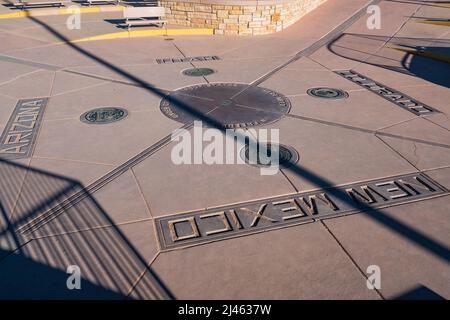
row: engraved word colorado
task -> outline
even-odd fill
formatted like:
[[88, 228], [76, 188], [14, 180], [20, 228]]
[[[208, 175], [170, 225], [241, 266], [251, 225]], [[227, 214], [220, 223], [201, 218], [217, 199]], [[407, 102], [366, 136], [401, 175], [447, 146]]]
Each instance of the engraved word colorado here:
[[13, 159], [25, 158], [31, 156], [36, 137], [41, 123], [44, 111], [48, 98], [35, 98], [33, 99], [25, 99], [19, 100], [0, 138], [0, 158]]
[[208, 210], [166, 217], [156, 218], [156, 224], [162, 251], [182, 246], [198, 244], [214, 240], [224, 239], [263, 230], [310, 222], [321, 219], [357, 212], [369, 208], [377, 208], [412, 201], [445, 193], [448, 192], [422, 173], [418, 173], [333, 188], [268, 199]]

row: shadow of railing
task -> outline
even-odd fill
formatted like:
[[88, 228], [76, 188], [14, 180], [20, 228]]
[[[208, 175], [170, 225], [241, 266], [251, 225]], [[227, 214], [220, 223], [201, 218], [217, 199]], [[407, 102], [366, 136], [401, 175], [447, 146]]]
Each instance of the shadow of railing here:
[[449, 1], [438, 1], [410, 0], [386, 0], [386, 1], [395, 3], [412, 4], [419, 4], [425, 6], [433, 7], [446, 8], [450, 3]]
[[[195, 107], [178, 100], [143, 80], [114, 65], [106, 60], [73, 43], [53, 28], [34, 17], [27, 17], [59, 39], [72, 49], [131, 81], [151, 93], [181, 108], [206, 125], [225, 132], [223, 125], [217, 120], [199, 112]], [[367, 204], [361, 203], [357, 209], [365, 212], [368, 217], [397, 233], [423, 249], [431, 253], [436, 257], [446, 262], [450, 262], [450, 250], [444, 245], [432, 239], [418, 230], [404, 224], [399, 220], [379, 210], [374, 209]], [[58, 221], [70, 221], [56, 224], [52, 222], [43, 224], [33, 232], [32, 236], [39, 235], [39, 229], [46, 227], [60, 228], [65, 231], [68, 225], [80, 223], [85, 224], [100, 218], [107, 219], [107, 215], [99, 215], [100, 207], [90, 195], [87, 202], [83, 200], [75, 200], [68, 204], [58, 217]], [[327, 179], [296, 164], [292, 164], [286, 169], [306, 179], [316, 186], [322, 188], [329, 188], [334, 185]], [[332, 196], [353, 207], [354, 203], [350, 201], [345, 192], [336, 188], [332, 188], [328, 190]], [[18, 225], [22, 226], [37, 215], [36, 210], [28, 210], [19, 222], [10, 222], [17, 224], [8, 230], [17, 230]], [[115, 243], [109, 234], [106, 233], [92, 239], [99, 243]], [[112, 266], [118, 266], [113, 274], [122, 277], [120, 281], [124, 281], [127, 266], [118, 267], [119, 263]], [[76, 249], [81, 255], [84, 249], [95, 256], [95, 250], [90, 246]], [[135, 250], [131, 250], [135, 263], [144, 263]], [[115, 230], [119, 235], [122, 242], [124, 237], [117, 228]], [[139, 269], [134, 264], [129, 267], [135, 271]], [[91, 271], [95, 273], [95, 266], [87, 266]], [[106, 258], [111, 260], [111, 254], [104, 253]], [[44, 210], [38, 213], [44, 215], [49, 211]], [[121, 253], [123, 247], [119, 246], [117, 250]], [[125, 242], [128, 248], [132, 247], [129, 242]], [[79, 189], [78, 193], [83, 193], [85, 189]], [[102, 237], [110, 240], [102, 242]], [[96, 279], [102, 275], [92, 275]], [[112, 286], [116, 286], [117, 281], [113, 281]], [[77, 215], [77, 221], [71, 220]], [[150, 283], [142, 287], [155, 285]], [[165, 294], [170, 295], [166, 290]], [[157, 279], [156, 274], [153, 279]], [[127, 261], [123, 260], [120, 264]]]
[[[394, 37], [354, 34], [343, 34], [328, 45], [328, 50], [337, 56], [357, 62], [392, 71], [420, 78], [435, 84], [450, 88], [450, 64], [445, 62], [431, 59], [424, 56], [405, 53], [400, 61], [396, 58], [389, 57], [357, 48], [357, 40], [360, 39], [378, 44], [400, 45], [427, 52], [431, 54], [446, 56], [450, 59], [450, 40], [444, 39], [417, 38], [403, 37]], [[344, 44], [349, 41], [353, 41], [356, 47], [354, 47]], [[371, 60], [366, 60], [370, 54]], [[433, 41], [433, 46], [428, 45]], [[374, 59], [378, 60], [375, 63]]]
[[421, 285], [420, 285], [416, 287], [403, 293], [392, 298], [392, 300], [446, 300], [446, 299], [437, 293], [425, 286]]
[[[78, 181], [48, 172], [0, 159], [0, 248], [0, 298], [47, 298], [51, 299], [62, 298], [126, 298], [142, 274], [147, 273], [142, 279], [145, 283], [134, 296], [149, 299], [169, 299], [174, 297], [162, 283], [154, 272], [148, 267], [151, 257], [144, 258], [142, 253], [132, 244], [121, 230], [91, 195], [85, 194], [82, 201], [75, 204], [58, 217], [33, 234], [33, 240], [16, 231], [17, 227], [26, 224], [28, 220], [63, 202], [73, 194], [86, 192], [84, 186]], [[64, 273], [69, 265], [79, 265], [82, 279], [82, 290], [67, 290], [66, 280], [69, 275]]]
[[[41, 263], [33, 257], [23, 254], [13, 254], [2, 264], [0, 278], [0, 300], [40, 299], [123, 299], [127, 297], [119, 293], [109, 290], [102, 286], [97, 285], [86, 279], [81, 279], [81, 290], [69, 290], [66, 286], [66, 282], [69, 275], [64, 270], [51, 266], [47, 263]], [[10, 255], [11, 252], [0, 249], [0, 255]]]
[[[410, 54], [406, 54], [402, 62], [403, 66], [409, 70], [413, 75], [435, 84], [448, 88], [450, 88], [450, 63], [434, 60], [420, 54], [418, 55]], [[427, 52], [427, 54], [446, 57], [450, 60], [450, 39], [448, 42], [449, 47], [440, 47], [432, 46], [434, 47], [420, 46], [417, 50]]]

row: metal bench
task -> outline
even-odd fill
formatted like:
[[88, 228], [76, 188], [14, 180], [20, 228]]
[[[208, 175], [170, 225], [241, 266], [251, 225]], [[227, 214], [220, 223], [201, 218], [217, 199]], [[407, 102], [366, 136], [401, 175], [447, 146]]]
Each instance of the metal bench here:
[[98, 4], [96, 5], [105, 4], [109, 4], [113, 3], [117, 5], [122, 1], [120, 0], [85, 0], [81, 1], [84, 3], [88, 3], [89, 7], [90, 6], [93, 4]]
[[65, 5], [64, 4], [69, 2], [71, 2], [67, 0], [53, 1], [25, 1], [19, 0], [19, 2], [13, 3], [14, 6], [22, 9], [23, 11], [25, 8], [36, 7], [41, 7], [56, 6], [60, 7]]
[[[129, 29], [133, 26], [142, 25], [161, 25], [162, 28], [167, 22], [161, 18], [165, 17], [165, 7], [128, 7], [124, 9], [123, 14], [126, 22], [119, 25], [125, 27]], [[148, 19], [150, 18], [157, 18], [155, 19]]]
[[134, 7], [157, 7], [158, 5], [158, 1], [152, 0], [121, 0], [122, 3]]
[[121, 4], [122, 3], [135, 7], [140, 6], [158, 6], [158, 1], [152, 0], [121, 0]]

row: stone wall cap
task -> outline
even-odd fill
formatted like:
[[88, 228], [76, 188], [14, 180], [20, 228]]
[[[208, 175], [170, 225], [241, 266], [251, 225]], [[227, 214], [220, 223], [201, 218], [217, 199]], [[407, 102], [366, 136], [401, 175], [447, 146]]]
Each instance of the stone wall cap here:
[[226, 5], [234, 5], [246, 6], [269, 5], [274, 5], [288, 3], [296, 1], [300, 1], [298, 0], [163, 0], [161, 1], [174, 2], [185, 2], [201, 4], [205, 4]]

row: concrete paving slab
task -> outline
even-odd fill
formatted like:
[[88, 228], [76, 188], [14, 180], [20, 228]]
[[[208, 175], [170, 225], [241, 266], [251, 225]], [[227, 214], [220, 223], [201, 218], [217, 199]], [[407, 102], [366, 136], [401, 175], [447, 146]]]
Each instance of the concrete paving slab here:
[[38, 46], [45, 45], [50, 42], [37, 39], [29, 38], [24, 36], [20, 36], [13, 34], [5, 32], [0, 32], [0, 41], [4, 44], [0, 49], [0, 53], [4, 54], [10, 52], [14, 50], [23, 49]]
[[289, 41], [288, 39], [278, 38], [274, 38], [271, 36], [262, 36], [266, 38], [252, 40], [249, 45], [227, 52], [221, 55], [226, 59], [237, 59], [242, 57], [246, 52], [255, 58], [284, 57], [291, 57], [301, 50], [314, 43], [317, 39], [304, 34], [302, 34], [303, 38], [298, 42]]
[[[61, 165], [61, 161], [36, 161], [36, 166], [30, 167], [26, 160], [13, 161], [2, 160], [3, 188], [4, 192], [2, 198], [2, 218], [3, 222], [2, 229], [3, 231], [7, 230], [6, 235], [11, 234], [19, 242], [27, 239], [17, 231], [22, 227], [42, 214], [52, 207], [63, 201], [79, 189], [79, 182], [65, 175], [56, 172], [61, 171], [65, 173], [72, 170], [72, 174], [78, 170], [82, 169], [83, 165], [70, 163], [65, 166]], [[98, 173], [98, 168], [94, 168], [84, 165], [85, 171], [80, 175], [93, 174]], [[51, 166], [50, 170], [55, 169], [56, 173], [47, 169]]]
[[427, 175], [436, 181], [438, 181], [441, 185], [450, 190], [450, 168], [441, 168], [443, 169], [438, 169], [427, 171], [426, 172]]
[[38, 71], [39, 69], [29, 66], [23, 65], [19, 65], [17, 64], [4, 61], [0, 61], [0, 67], [3, 71], [0, 75], [0, 84], [5, 84], [5, 83], [21, 77], [28, 74]]
[[323, 71], [324, 67], [318, 63], [314, 61], [308, 57], [304, 57], [300, 59], [291, 63], [285, 67], [285, 70], [299, 70], [301, 71], [306, 70], [319, 71]]
[[13, 97], [20, 98], [47, 97], [51, 94], [51, 90], [54, 78], [54, 73], [49, 71], [37, 71], [37, 72], [26, 75], [15, 80], [11, 82], [4, 84], [0, 86], [0, 93]]
[[[292, 105], [290, 114], [321, 120], [329, 121], [334, 123], [372, 130], [380, 129], [412, 118], [413, 116], [408, 112], [381, 98], [374, 96], [374, 94], [363, 89], [362, 91], [350, 91], [348, 99], [338, 99], [334, 100], [311, 97], [308, 95], [295, 96], [290, 98]], [[349, 114], [354, 115], [349, 118]]]
[[360, 63], [366, 60], [383, 47], [386, 40], [384, 37], [373, 37], [362, 34], [345, 33], [333, 41], [327, 46], [320, 49], [308, 57], [311, 59], [319, 63], [329, 69], [352, 69]]
[[[142, 80], [148, 85], [167, 90], [175, 90], [184, 87], [197, 84], [203, 84], [207, 82], [201, 77], [189, 77], [182, 74], [183, 69], [192, 68], [192, 65], [188, 63], [180, 63], [178, 64], [167, 65], [161, 64], [140, 65], [125, 67], [124, 69]], [[151, 60], [152, 64], [155, 60]]]
[[13, 163], [13, 162], [2, 160], [0, 164], [2, 168], [1, 173], [2, 178], [0, 183], [3, 191], [1, 197], [1, 209], [0, 228], [3, 232], [8, 229], [11, 223], [11, 216], [14, 210], [22, 189], [24, 180], [26, 176], [27, 170], [27, 166]]
[[[450, 114], [450, 105], [445, 101], [448, 101], [447, 98], [450, 98], [450, 93], [447, 87], [443, 85], [431, 85], [426, 86], [414, 86], [401, 88], [401, 91], [415, 98], [420, 101], [433, 107], [441, 112], [445, 115]], [[436, 114], [430, 117], [430, 119], [438, 117], [440, 115]]]
[[11, 97], [0, 95], [0, 102], [2, 106], [0, 109], [0, 124], [5, 125], [8, 121], [11, 114], [15, 107], [16, 106], [17, 100]]
[[[78, 43], [73, 44], [85, 50], [95, 52], [100, 57], [114, 64], [122, 65], [150, 63], [155, 63], [156, 58], [179, 58], [183, 57], [182, 53], [175, 47], [171, 41], [166, 41], [164, 37], [151, 37], [152, 41], [144, 41], [138, 38], [98, 41]], [[133, 51], [133, 55], [129, 53]]]
[[108, 214], [111, 218], [113, 224], [118, 224], [147, 219], [151, 218], [151, 214], [135, 177], [133, 172], [130, 170], [94, 194], [95, 198]]
[[105, 84], [106, 81], [92, 77], [84, 76], [79, 75], [66, 72], [56, 72], [55, 77], [54, 83], [52, 89], [52, 96], [59, 95], [69, 92], [79, 91], [85, 88], [93, 87], [97, 87], [98, 85]]
[[421, 38], [432, 39], [441, 38], [446, 32], [445, 28], [433, 25], [425, 25], [420, 22], [426, 19], [431, 19], [435, 18], [439, 19], [445, 17], [445, 13], [441, 7], [437, 7], [429, 5], [425, 5], [420, 7], [414, 14], [412, 18], [405, 27], [398, 31], [398, 35], [403, 36], [410, 36], [416, 38]]
[[364, 61], [364, 63], [378, 66], [382, 66], [386, 68], [390, 68], [396, 70], [407, 71], [407, 66], [408, 66], [405, 62], [405, 58], [407, 58], [404, 52], [399, 51], [385, 46], [379, 50], [376, 54], [369, 57]]
[[[449, 131], [424, 119], [418, 118], [407, 122], [396, 125], [380, 131], [387, 134], [379, 137], [388, 144], [388, 145], [405, 158], [412, 164], [421, 170], [430, 169], [448, 165], [448, 155], [450, 151], [449, 143], [450, 139]], [[409, 139], [405, 139], [389, 136], [392, 134]]]
[[159, 109], [160, 98], [145, 89], [129, 85], [105, 81], [86, 76], [75, 76], [81, 79], [92, 79], [94, 85], [86, 88], [76, 88], [77, 81], [73, 83], [71, 91], [53, 96], [48, 106], [46, 113], [46, 120], [50, 121], [64, 119], [79, 119], [81, 115], [85, 112], [95, 108], [109, 106], [116, 106], [125, 108], [131, 112], [153, 112]]
[[362, 88], [346, 80], [330, 71], [325, 69], [321, 71], [315, 71], [307, 70], [300, 72], [297, 70], [287, 70], [287, 69], [279, 72], [260, 85], [262, 86], [277, 91], [287, 96], [298, 95], [302, 95], [306, 93], [308, 89], [318, 87], [329, 87], [344, 90], [358, 90]]
[[[149, 86], [153, 86], [162, 89], [169, 90], [173, 90], [190, 85], [201, 83], [206, 83], [204, 79], [200, 77], [188, 77], [181, 74], [184, 69], [194, 67], [189, 62], [170, 64], [157, 64], [156, 59], [149, 59], [144, 63], [120, 66], [120, 69], [127, 74], [118, 73], [108, 66], [76, 67], [70, 68], [68, 72], [74, 72], [83, 76], [118, 81], [132, 84], [135, 82], [128, 76], [131, 75], [137, 77], [143, 81]], [[172, 58], [182, 58], [177, 56], [176, 56]]]
[[393, 69], [391, 70], [387, 67], [372, 65], [369, 63], [365, 63], [354, 67], [353, 70], [361, 74], [392, 88], [399, 90], [404, 87], [413, 87], [429, 85], [427, 81], [414, 76], [413, 74], [408, 73], [402, 68], [397, 70]]
[[429, 117], [426, 118], [426, 119], [448, 130], [450, 130], [450, 120], [447, 115], [448, 114], [443, 113], [441, 114], [430, 115]]
[[[20, 18], [18, 19], [0, 19], [0, 30], [3, 32], [14, 32], [15, 30], [19, 30], [28, 28], [32, 28], [37, 27], [35, 23], [29, 19]], [[7, 11], [2, 11], [2, 14], [9, 14], [17, 12], [12, 10], [7, 9]], [[4, 6], [0, 6], [1, 9]]]
[[[381, 270], [381, 292], [385, 298], [390, 299], [397, 297], [419, 286], [424, 286], [444, 298], [448, 299], [450, 292], [447, 284], [449, 280], [448, 265], [449, 256], [448, 219], [450, 202], [447, 196], [434, 199], [385, 209], [381, 212], [389, 218], [399, 222], [404, 226], [411, 229], [429, 241], [427, 246], [418, 244], [419, 238], [410, 238], [402, 237], [395, 228], [390, 228], [383, 224], [378, 223], [371, 217], [378, 214], [376, 212], [345, 217], [341, 219], [331, 219], [324, 222], [327, 226], [353, 258], [362, 270], [366, 270], [369, 265], [378, 265]], [[442, 246], [442, 251], [448, 254], [440, 254], [433, 250], [437, 246]]]
[[388, 144], [391, 148], [397, 152], [410, 163], [420, 170], [426, 170], [448, 166], [449, 164], [449, 160], [450, 150], [444, 146], [438, 146], [428, 143], [424, 143], [401, 139], [386, 136], [382, 136], [379, 138]]
[[201, 56], [214, 55], [223, 56], [227, 53], [240, 48], [251, 47], [257, 40], [256, 38], [246, 37], [220, 37], [198, 36], [190, 36], [176, 36], [166, 37], [173, 40], [165, 40], [169, 43], [172, 43], [178, 47], [186, 56]]
[[[35, 24], [31, 27], [23, 29], [15, 29], [13, 34], [20, 35], [24, 35], [28, 37], [32, 37], [53, 44], [62, 42], [65, 39], [70, 40], [74, 40], [91, 36], [103, 33], [108, 33], [120, 31], [114, 25], [97, 18], [95, 21], [88, 21], [81, 16], [81, 20], [80, 28], [69, 29], [67, 26], [68, 16], [52, 16], [48, 17], [40, 17], [34, 18], [32, 19], [39, 22], [40, 26]], [[49, 24], [55, 33], [49, 32], [42, 28], [42, 23]], [[119, 16], [111, 17], [112, 18], [118, 18]]]
[[[366, 288], [365, 279], [320, 223], [300, 226], [214, 243], [209, 245], [174, 251], [160, 254], [151, 266], [178, 299], [319, 299], [323, 298], [348, 299], [379, 299], [376, 293]], [[136, 297], [145, 287], [138, 284], [130, 297]]]
[[421, 118], [417, 118], [410, 121], [397, 124], [386, 129], [380, 130], [380, 132], [400, 135], [401, 136], [417, 139], [424, 141], [439, 143], [448, 146], [450, 145], [450, 132], [447, 130]]
[[[356, 67], [361, 62], [355, 60], [342, 57], [334, 53], [328, 48], [321, 48], [308, 57], [318, 63], [322, 65], [326, 68], [331, 70], [340, 69], [352, 69]], [[354, 50], [348, 49], [341, 49], [335, 51], [343, 55], [345, 54], [351, 57], [358, 58], [364, 60], [370, 56], [364, 52], [357, 52], [355, 56]]]
[[[43, 211], [33, 213], [33, 219], [28, 219], [27, 224], [22, 224], [20, 230], [24, 236], [31, 237], [43, 237], [100, 228], [105, 227], [121, 225], [127, 225], [131, 223], [140, 222], [142, 223], [150, 221], [151, 215], [149, 211], [148, 206], [140, 190], [133, 173], [129, 170], [119, 177], [105, 186], [99, 191], [95, 193], [91, 193], [82, 188], [89, 186], [74, 184], [70, 186], [72, 190], [65, 197], [67, 205], [64, 210], [48, 212]], [[33, 227], [29, 229], [37, 220], [44, 221], [39, 228]], [[72, 201], [72, 195], [78, 195], [78, 201]], [[154, 229], [152, 224], [145, 224], [149, 228]]]
[[[3, 288], [8, 288], [7, 292], [3, 290], [2, 298], [15, 299], [19, 298], [74, 299], [100, 299], [123, 299], [145, 269], [147, 263], [156, 255], [156, 248], [152, 232], [151, 223], [139, 223], [68, 234], [55, 237], [50, 237], [34, 240], [22, 248], [20, 253], [11, 255], [1, 263], [2, 274], [1, 281]], [[66, 284], [67, 276], [66, 269], [71, 265], [77, 265], [81, 270], [83, 290], [67, 290]], [[164, 289], [158, 288], [154, 279], [155, 299], [164, 295]], [[19, 290], [19, 288], [30, 288], [27, 290]]]
[[319, 10], [314, 10], [300, 20], [295, 24], [279, 33], [281, 37], [286, 38], [302, 37], [307, 35], [318, 39], [329, 33], [339, 25], [347, 20], [355, 14], [359, 10], [369, 3], [363, 0], [342, 0], [338, 2], [328, 1], [321, 5]]
[[[30, 164], [30, 169], [27, 173], [20, 191], [20, 195], [17, 195], [14, 211], [11, 211], [11, 217], [10, 221], [15, 225], [14, 229], [19, 229], [32, 221], [37, 220], [42, 216], [50, 209], [58, 204], [63, 202], [82, 190], [82, 187], [87, 185], [109, 172], [114, 167], [89, 163], [54, 159], [33, 158]], [[71, 224], [67, 224], [66, 228], [71, 230]]]
[[[83, 53], [74, 49], [76, 47], [71, 48], [65, 45], [52, 45], [48, 47], [44, 46], [35, 47], [31, 50], [21, 50], [14, 53], [14, 57], [21, 59], [41, 62], [61, 68], [66, 67], [80, 66], [93, 65], [97, 65], [94, 61]], [[99, 53], [98, 55], [100, 58], [101, 56]]]
[[69, 69], [72, 71], [79, 72], [90, 76], [104, 78], [121, 81], [125, 81], [127, 83], [135, 84], [135, 81], [129, 78], [129, 74], [138, 78], [148, 86], [166, 90], [173, 90], [187, 86], [207, 82], [201, 77], [189, 77], [182, 74], [182, 70], [194, 67], [189, 63], [161, 64], [155, 64], [156, 59], [148, 59], [145, 64], [127, 65], [122, 66], [119, 68], [127, 74], [125, 75], [119, 74], [106, 67], [78, 67]]
[[[295, 191], [281, 173], [274, 175], [262, 176], [258, 168], [242, 164], [201, 164], [193, 165], [185, 164], [175, 165], [171, 159], [171, 153], [177, 143], [173, 142], [156, 154], [136, 166], [133, 170], [154, 217], [198, 209], [208, 208], [233, 203], [262, 198], [275, 194], [281, 195], [291, 193]], [[237, 162], [237, 144], [233, 144], [235, 154], [233, 163]], [[204, 148], [209, 143], [203, 142]], [[212, 183], [211, 178], [217, 182]], [[226, 141], [223, 147], [226, 148]], [[183, 181], [187, 183], [179, 183]]]
[[362, 33], [367, 35], [390, 36], [396, 34], [406, 22], [410, 20], [411, 16], [415, 14], [420, 7], [420, 4], [412, 2], [408, 2], [404, 3], [388, 1], [382, 1], [376, 5], [379, 7], [381, 18], [381, 29], [374, 28], [370, 30], [367, 26], [367, 22], [374, 15], [374, 10], [367, 14], [352, 25], [346, 32], [358, 34]]
[[382, 49], [389, 37], [368, 35], [364, 33], [353, 33], [345, 31], [346, 32], [332, 40], [328, 45], [319, 49], [310, 56], [311, 59], [330, 69], [350, 69], [369, 59], [374, 55], [378, 56], [378, 52]]
[[[392, 176], [396, 174], [413, 172], [417, 170], [389, 148], [373, 134], [316, 123], [299, 119], [286, 118], [271, 126], [280, 130], [280, 143], [291, 146], [298, 151], [300, 159], [298, 163], [301, 172], [303, 170], [317, 177], [316, 181], [312, 181], [301, 173], [295, 173], [290, 170], [284, 170], [286, 174], [299, 191], [317, 189], [319, 185], [323, 187], [373, 179], [380, 177]], [[328, 155], [319, 161], [321, 155]], [[357, 149], [358, 157], [354, 156]], [[321, 180], [326, 179], [327, 183]]]
[[[78, 119], [71, 119], [55, 121], [44, 121], [41, 130], [39, 140], [36, 145], [34, 155], [42, 157], [53, 157], [61, 159], [76, 160], [111, 165], [123, 163], [133, 156], [162, 138], [170, 132], [178, 127], [178, 124], [170, 121], [160, 114], [158, 110], [154, 110], [147, 112], [129, 112], [128, 116], [124, 120], [110, 124], [100, 125], [83, 123]], [[64, 147], [68, 140], [72, 141], [70, 148]], [[92, 143], [92, 136], [96, 136], [96, 143]], [[145, 139], [139, 138], [144, 136]]]
[[419, 17], [419, 18], [409, 20], [406, 26], [399, 31], [395, 36], [402, 37], [407, 37], [428, 39], [431, 40], [440, 38], [448, 32], [444, 29], [442, 27], [430, 24], [425, 24], [421, 23], [421, 17], [431, 17], [420, 11], [415, 14], [415, 17]]
[[93, 182], [114, 168], [115, 166], [83, 161], [73, 161], [55, 158], [49, 158], [33, 157], [30, 161], [29, 166], [56, 174], [66, 178], [72, 179], [84, 185], [87, 185]]
[[[269, 59], [224, 60], [209, 62], [202, 62], [193, 64], [197, 67], [205, 67], [213, 69], [216, 72], [206, 77], [209, 82], [220, 82], [249, 83], [261, 77], [283, 63], [286, 60], [282, 58], [271, 58]], [[234, 70], [239, 70], [238, 75]]]

